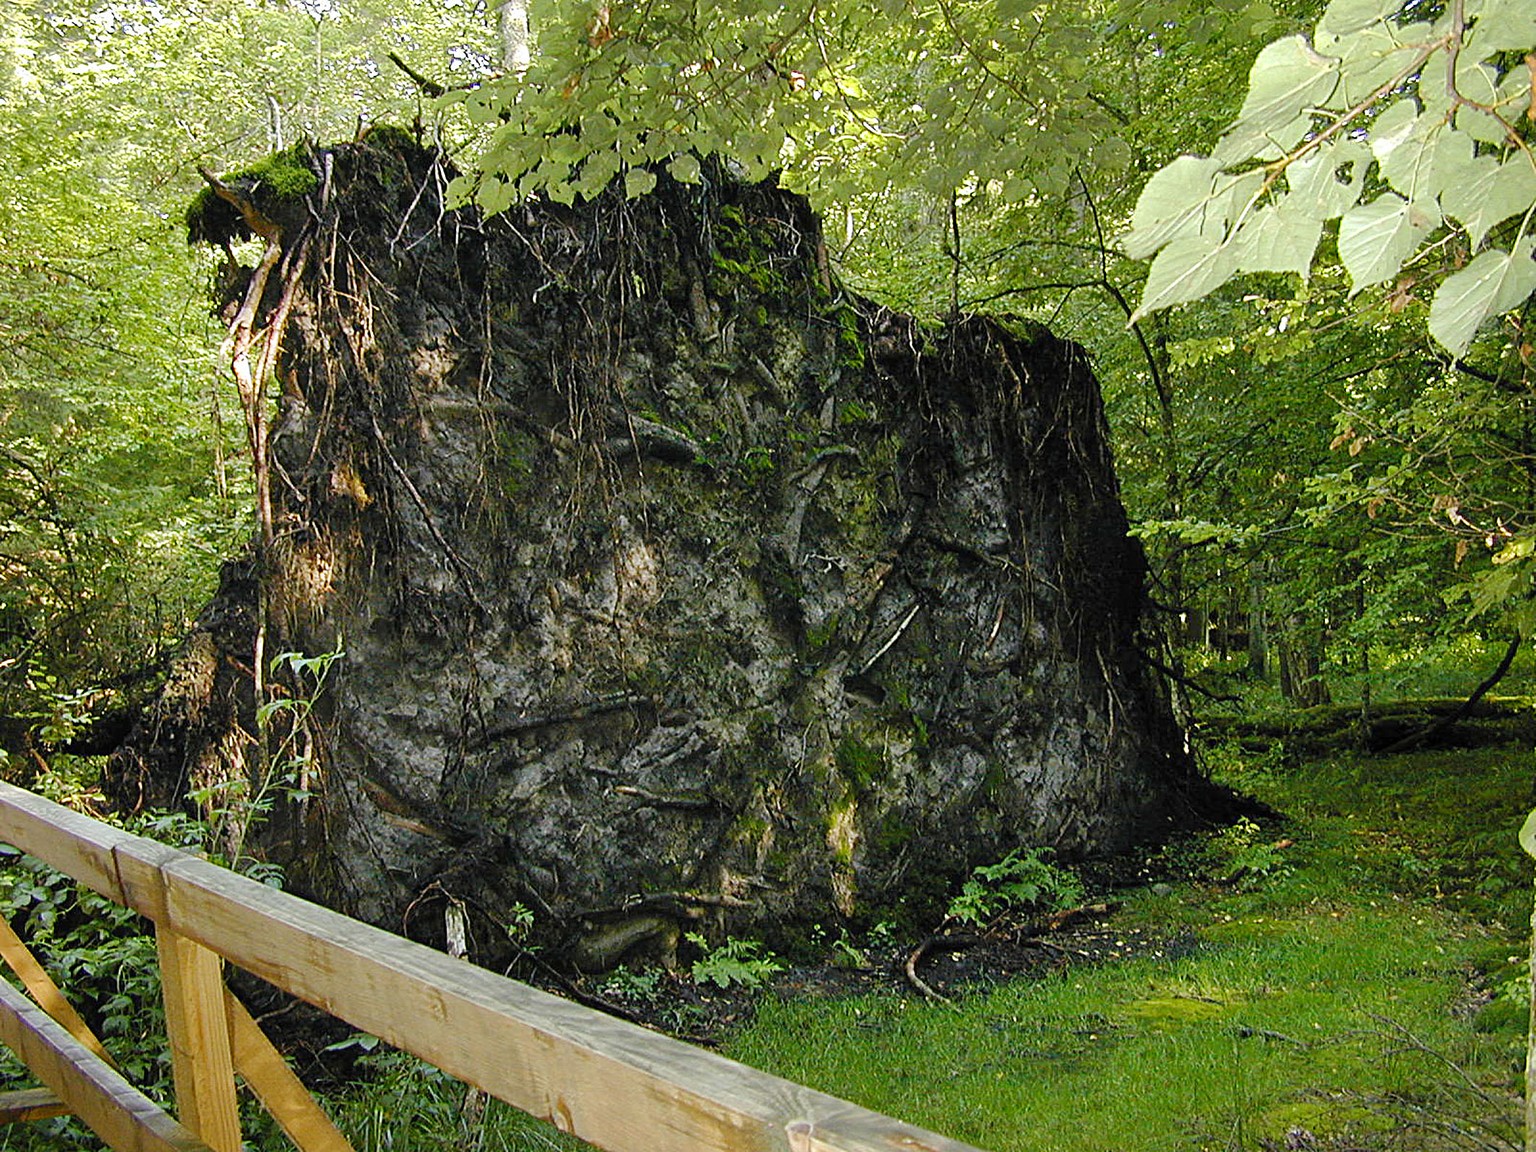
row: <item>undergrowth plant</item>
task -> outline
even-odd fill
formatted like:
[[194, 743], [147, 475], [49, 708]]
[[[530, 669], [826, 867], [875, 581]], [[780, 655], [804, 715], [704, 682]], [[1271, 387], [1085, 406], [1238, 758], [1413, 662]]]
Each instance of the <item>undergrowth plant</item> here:
[[998, 863], [976, 867], [947, 907], [947, 915], [950, 920], [982, 926], [1007, 911], [1059, 911], [1082, 903], [1084, 889], [1080, 878], [1071, 870], [1053, 863], [1050, 848], [1014, 849]]
[[[337, 662], [346, 656], [340, 638], [333, 649], [311, 657], [296, 651], [281, 652], [271, 660], [272, 681], [286, 671], [291, 688], [258, 705], [256, 713], [261, 759], [255, 783], [240, 772], [193, 791], [190, 796], [212, 825], [211, 842], [218, 847], [227, 866], [246, 873], [261, 869], [261, 861], [246, 855], [246, 846], [255, 829], [264, 821], [279, 798], [302, 804], [310, 797], [311, 776], [316, 765], [316, 735], [310, 720]], [[269, 874], [257, 878], [271, 880]]]
[[718, 945], [711, 945], [701, 933], [686, 933], [685, 939], [700, 949], [703, 954], [694, 961], [691, 970], [694, 982], [701, 985], [711, 983], [721, 988], [734, 987], [759, 988], [784, 967], [780, 960], [756, 941], [731, 938]]

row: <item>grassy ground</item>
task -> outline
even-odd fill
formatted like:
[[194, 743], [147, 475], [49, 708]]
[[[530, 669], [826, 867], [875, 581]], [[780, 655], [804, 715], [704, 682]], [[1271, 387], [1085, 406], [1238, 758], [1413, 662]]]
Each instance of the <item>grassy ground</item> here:
[[1276, 827], [1246, 826], [1176, 845], [1148, 863], [1168, 879], [1128, 893], [1113, 925], [1161, 934], [1169, 945], [973, 993], [954, 1009], [890, 995], [827, 1002], [771, 1001], [729, 1048], [738, 1059], [1000, 1152], [1288, 1148], [1502, 1148], [1514, 1145], [1525, 1018], [1519, 987], [1530, 898], [1529, 870], [1513, 836], [1532, 801], [1531, 755], [1523, 749], [1504, 748], [1380, 758], [1346, 755], [1287, 768], [1281, 757], [1214, 756], [1219, 775], [1288, 814]]
[[[1248, 823], [1170, 845], [1144, 860], [1143, 883], [1104, 893], [1118, 910], [1092, 927], [1097, 961], [1084, 959], [1085, 939], [1062, 932], [1045, 974], [981, 983], [946, 1008], [890, 982], [867, 994], [827, 996], [803, 981], [763, 998], [755, 1020], [727, 1041], [729, 1056], [998, 1152], [1171, 1152], [1187, 1150], [1515, 1150], [1526, 1016], [1523, 981], [1532, 871], [1514, 836], [1535, 799], [1529, 748], [1510, 746], [1387, 757], [1350, 752], [1292, 761], [1278, 748], [1256, 755], [1232, 744], [1207, 753], [1215, 775], [1286, 814], [1266, 826]], [[408, 1057], [376, 1051], [358, 1062], [356, 1084], [327, 1103], [358, 1149], [398, 1152], [542, 1152], [581, 1146], [495, 1102], [466, 1110], [464, 1086]], [[0, 1132], [0, 1150], [79, 1146], [67, 1129]], [[258, 1149], [285, 1147], [271, 1125], [258, 1122], [249, 1137]], [[859, 951], [843, 939], [828, 953]]]

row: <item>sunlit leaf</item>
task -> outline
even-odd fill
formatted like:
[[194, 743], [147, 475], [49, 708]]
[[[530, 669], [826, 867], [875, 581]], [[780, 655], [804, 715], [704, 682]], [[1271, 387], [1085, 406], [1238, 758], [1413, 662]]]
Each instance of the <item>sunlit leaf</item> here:
[[1338, 60], [1316, 53], [1304, 36], [1296, 35], [1271, 43], [1261, 51], [1250, 72], [1248, 93], [1235, 124], [1212, 154], [1228, 164], [1256, 155], [1270, 147], [1289, 148], [1300, 140], [1311, 121], [1311, 111], [1328, 100], [1338, 83]]
[[1323, 221], [1320, 217], [1294, 208], [1287, 197], [1282, 203], [1260, 208], [1233, 238], [1237, 270], [1251, 272], [1296, 273], [1305, 277], [1310, 270], [1313, 255], [1321, 237]]
[[1527, 210], [1536, 199], [1536, 170], [1524, 155], [1516, 154], [1501, 163], [1491, 155], [1474, 156], [1468, 148], [1449, 171], [1440, 198], [1445, 213], [1463, 224], [1475, 250], [1489, 230], [1511, 216]]
[[1457, 359], [1464, 355], [1480, 325], [1487, 319], [1515, 308], [1536, 290], [1536, 261], [1531, 260], [1536, 238], [1527, 238], [1512, 252], [1493, 250], [1480, 254], [1467, 267], [1447, 278], [1437, 291], [1430, 311], [1429, 328], [1436, 341]]
[[1388, 191], [1368, 203], [1353, 208], [1341, 218], [1338, 242], [1339, 254], [1350, 277], [1352, 293], [1387, 279], [1396, 274], [1424, 236], [1439, 223], [1438, 209], [1432, 205], [1412, 202]]
[[1400, 6], [1400, 0], [1332, 0], [1318, 24], [1319, 31], [1341, 36], [1358, 32], [1395, 14]]
[[1474, 59], [1485, 60], [1496, 53], [1511, 51], [1528, 51], [1536, 46], [1536, 7], [1527, 0], [1485, 0], [1475, 22], [1464, 43], [1464, 51]]
[[1291, 206], [1325, 220], [1337, 217], [1358, 202], [1370, 156], [1365, 146], [1358, 141], [1346, 139], [1321, 145], [1315, 152], [1291, 165], [1286, 171], [1290, 190], [1288, 201]]
[[1234, 249], [1225, 242], [1198, 236], [1184, 236], [1169, 242], [1159, 253], [1151, 267], [1140, 305], [1130, 320], [1134, 323], [1147, 313], [1204, 296], [1230, 279], [1236, 269]]
[[1526, 818], [1519, 832], [1518, 839], [1521, 847], [1529, 856], [1536, 857], [1536, 810], [1533, 810]]
[[647, 194], [653, 190], [657, 182], [657, 176], [648, 169], [638, 168], [632, 168], [627, 173], [625, 179], [625, 192], [627, 197], [633, 199]]

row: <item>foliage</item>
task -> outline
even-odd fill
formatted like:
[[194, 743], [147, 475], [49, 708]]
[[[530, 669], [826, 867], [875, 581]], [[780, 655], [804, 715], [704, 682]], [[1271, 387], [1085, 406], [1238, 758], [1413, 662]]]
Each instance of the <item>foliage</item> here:
[[731, 938], [713, 947], [701, 933], [687, 933], [684, 938], [702, 951], [702, 955], [693, 962], [691, 969], [693, 980], [699, 985], [711, 983], [721, 988], [733, 987], [758, 988], [783, 969], [782, 962], [758, 942]]
[[[468, 1087], [424, 1061], [380, 1043], [378, 1038], [359, 1034], [332, 1048], [356, 1055], [352, 1076], [344, 1088], [326, 1100], [334, 1120], [358, 1152], [440, 1152], [444, 1149], [471, 1149], [481, 1152], [573, 1152], [589, 1146], [493, 1098], [481, 1097], [473, 1107], [468, 1102]], [[272, 1148], [287, 1147], [280, 1135], [271, 1143]]]
[[[0, 846], [0, 911], [107, 1048], [126, 1078], [152, 1098], [168, 1104], [172, 1097], [171, 1071], [165, 1029], [157, 951], [152, 925], [138, 915], [42, 863], [7, 846]], [[181, 814], [145, 814], [130, 823], [127, 830], [183, 848], [198, 850], [204, 846], [208, 827]], [[38, 1141], [84, 1138], [76, 1120], [49, 1121], [38, 1130]], [[18, 1063], [6, 1065], [7, 1076], [26, 1075]], [[60, 792], [71, 786], [58, 778], [48, 790]]]
[[210, 823], [213, 842], [220, 848], [227, 866], [275, 883], [278, 878], [258, 860], [246, 856], [245, 847], [255, 827], [265, 819], [279, 799], [302, 806], [310, 798], [313, 773], [317, 770], [316, 735], [311, 718], [334, 668], [345, 655], [339, 638], [334, 649], [309, 657], [299, 652], [282, 652], [271, 660], [272, 677], [286, 671], [289, 684], [284, 695], [275, 695], [257, 708], [256, 719], [263, 752], [256, 780], [237, 774], [194, 790], [189, 796]]
[[[1394, 278], [1409, 263], [1440, 282], [1427, 318], [1431, 335], [1454, 357], [1463, 357], [1483, 321], [1519, 307], [1536, 288], [1533, 217], [1536, 208], [1536, 163], [1526, 111], [1532, 107], [1530, 68], [1521, 57], [1536, 46], [1536, 16], [1514, 0], [1460, 0], [1434, 19], [1420, 19], [1420, 6], [1387, 0], [1333, 0], [1309, 39], [1299, 34], [1270, 43], [1254, 62], [1243, 107], [1208, 157], [1180, 156], [1155, 174], [1141, 193], [1124, 247], [1133, 258], [1156, 254], [1136, 316], [1207, 295], [1239, 272], [1308, 274], [1327, 223], [1338, 220], [1336, 249], [1355, 292]], [[1457, 225], [1448, 244], [1440, 229]]]
[[948, 906], [947, 915], [951, 919], [980, 926], [986, 924], [1005, 911], [1057, 911], [1082, 904], [1084, 885], [1075, 873], [1051, 862], [1052, 852], [1046, 848], [1015, 849], [997, 863], [976, 867]]

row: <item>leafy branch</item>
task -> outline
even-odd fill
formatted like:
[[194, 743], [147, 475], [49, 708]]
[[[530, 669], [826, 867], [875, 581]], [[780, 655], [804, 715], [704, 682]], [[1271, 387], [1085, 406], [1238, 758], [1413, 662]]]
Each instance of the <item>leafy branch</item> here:
[[[1245, 271], [1308, 275], [1326, 224], [1338, 220], [1338, 252], [1355, 292], [1390, 278], [1434, 250], [1449, 223], [1476, 256], [1440, 283], [1431, 306], [1428, 331], [1456, 360], [1463, 356], [1482, 323], [1517, 307], [1535, 291], [1536, 158], [1512, 112], [1525, 104], [1536, 113], [1530, 78], [1536, 75], [1536, 14], [1514, 0], [1457, 0], [1435, 23], [1409, 22], [1394, 0], [1333, 0], [1309, 40], [1298, 34], [1269, 44], [1254, 61], [1242, 110], [1208, 157], [1181, 156], [1155, 174], [1142, 192], [1123, 246], [1133, 259], [1155, 255], [1134, 321], [1156, 310], [1199, 299]], [[1525, 54], [1523, 63], [1500, 68], [1514, 54]], [[1496, 233], [1502, 242], [1477, 252]]]

